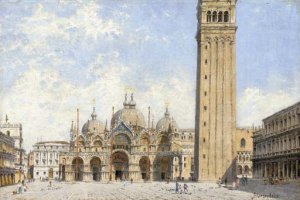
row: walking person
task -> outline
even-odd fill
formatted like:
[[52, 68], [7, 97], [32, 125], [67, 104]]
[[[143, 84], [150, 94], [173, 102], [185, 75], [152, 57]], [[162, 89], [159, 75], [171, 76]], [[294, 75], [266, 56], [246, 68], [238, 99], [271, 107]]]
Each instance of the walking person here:
[[220, 177], [219, 176], [218, 182], [218, 186], [221, 187], [221, 182], [222, 182]]
[[236, 178], [236, 188], [239, 189], [240, 185], [240, 180], [237, 176]]
[[179, 191], [179, 185], [177, 181], [176, 180], [175, 187], [175, 192], [178, 193]]
[[244, 186], [245, 183], [244, 176], [243, 174], [242, 177], [240, 181], [242, 186]]
[[188, 185], [186, 184], [184, 184], [184, 193], [187, 193], [188, 191]]

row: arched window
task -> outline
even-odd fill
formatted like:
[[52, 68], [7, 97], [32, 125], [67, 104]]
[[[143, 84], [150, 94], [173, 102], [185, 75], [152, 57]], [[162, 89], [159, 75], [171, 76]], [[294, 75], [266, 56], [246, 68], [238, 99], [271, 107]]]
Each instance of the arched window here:
[[215, 10], [213, 13], [213, 17], [211, 18], [213, 18], [213, 22], [217, 22], [217, 12]]
[[220, 11], [218, 14], [218, 22], [222, 22], [223, 13]]
[[212, 18], [211, 14], [211, 11], [208, 11], [207, 14], [207, 22], [211, 22], [211, 16]]
[[224, 22], [228, 22], [229, 20], [229, 15], [228, 11], [225, 11], [224, 14]]
[[240, 142], [240, 147], [242, 147], [242, 148], [246, 146], [246, 141], [243, 137]]

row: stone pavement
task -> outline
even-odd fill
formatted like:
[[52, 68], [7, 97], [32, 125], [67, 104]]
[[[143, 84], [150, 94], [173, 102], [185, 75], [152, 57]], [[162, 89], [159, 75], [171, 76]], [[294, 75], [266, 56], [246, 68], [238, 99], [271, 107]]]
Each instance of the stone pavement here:
[[[113, 200], [125, 199], [142, 200], [151, 199], [159, 200], [157, 199], [167, 200], [184, 199], [188, 200], [192, 199], [203, 200], [221, 199], [227, 200], [236, 199], [240, 200], [261, 199], [300, 199], [299, 190], [299, 182], [292, 182], [281, 185], [272, 186], [268, 185], [263, 185], [261, 181], [252, 181], [246, 186], [241, 187], [239, 190], [233, 190], [223, 187], [219, 188], [215, 183], [196, 183], [192, 182], [188, 183], [189, 188], [189, 193], [175, 194], [175, 182], [168, 183], [162, 182], [141, 183], [119, 182], [106, 183], [90, 182], [91, 183], [79, 182], [69, 183], [52, 181], [52, 187], [49, 187], [49, 182], [43, 182], [37, 181], [33, 183], [27, 183], [28, 191], [21, 194], [12, 195], [12, 191], [17, 189], [17, 185], [0, 188], [0, 199], [31, 200], [39, 199], [48, 200], [70, 199], [83, 200], [104, 200], [109, 199]], [[180, 183], [183, 187], [183, 183]]]

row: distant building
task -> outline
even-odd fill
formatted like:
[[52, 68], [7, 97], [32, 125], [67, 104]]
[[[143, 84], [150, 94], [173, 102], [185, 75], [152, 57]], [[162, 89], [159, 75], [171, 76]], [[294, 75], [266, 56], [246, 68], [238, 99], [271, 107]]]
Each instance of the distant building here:
[[263, 126], [264, 128], [254, 132], [253, 138], [254, 156], [253, 154], [254, 177], [259, 178], [275, 177], [284, 178], [299, 178], [300, 174], [300, 168], [299, 164], [300, 158], [300, 102], [297, 103], [278, 112], [268, 117], [263, 120]]
[[27, 165], [28, 170], [27, 173], [27, 178], [30, 179], [34, 177], [33, 175], [34, 163], [34, 153], [35, 152], [31, 151], [28, 153], [27, 160], [28, 158]]
[[64, 141], [45, 141], [43, 142], [39, 142], [34, 145], [33, 144], [34, 149], [31, 153], [29, 157], [33, 159], [33, 163], [29, 162], [31, 166], [30, 169], [33, 170], [33, 178], [38, 179], [57, 179], [59, 176], [59, 155], [64, 152], [68, 152], [69, 150], [69, 143]]
[[132, 93], [131, 100], [127, 101], [127, 94], [125, 97], [122, 108], [112, 115], [110, 131], [106, 125], [97, 119], [97, 115], [94, 108], [90, 119], [87, 120], [80, 131], [78, 126], [71, 125], [70, 152], [63, 153], [60, 157], [61, 179], [67, 181], [94, 181], [125, 180], [143, 181], [150, 180], [176, 180], [174, 179], [187, 180], [192, 179], [194, 171], [193, 159], [194, 139], [194, 130], [183, 130], [179, 129], [175, 120], [170, 114], [167, 107], [164, 114], [155, 127], [150, 127], [150, 107], [148, 113], [147, 124], [143, 114], [137, 107]]
[[20, 181], [24, 180], [25, 176], [24, 175], [24, 170], [26, 171], [25, 167], [24, 158], [25, 150], [23, 147], [23, 141], [22, 128], [22, 124], [17, 123], [15, 124], [11, 124], [8, 120], [7, 114], [5, 123], [1, 124], [0, 125], [0, 131], [8, 136], [12, 137], [14, 139], [15, 155], [15, 162], [14, 160], [15, 166], [15, 181], [16, 183]]
[[13, 138], [1, 132], [0, 133], [0, 187], [13, 184], [15, 183], [15, 164], [14, 166], [15, 155], [14, 142]]
[[236, 168], [237, 176], [239, 177], [246, 176], [250, 178], [252, 177], [253, 170], [252, 167], [252, 162], [253, 142], [253, 133], [252, 129], [246, 128], [238, 128], [236, 131]]

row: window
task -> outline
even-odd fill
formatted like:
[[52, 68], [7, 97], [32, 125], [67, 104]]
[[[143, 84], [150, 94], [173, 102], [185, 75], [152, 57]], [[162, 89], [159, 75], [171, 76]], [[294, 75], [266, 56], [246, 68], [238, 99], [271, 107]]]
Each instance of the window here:
[[206, 44], [205, 49], [208, 49], [208, 46]]
[[205, 60], [205, 64], [209, 63], [208, 62], [206, 58]]
[[218, 14], [218, 22], [222, 22], [223, 13], [220, 11]]
[[207, 92], [205, 90], [204, 95], [205, 96], [207, 96]]
[[184, 161], [186, 161], [186, 157], [184, 157]]
[[207, 110], [207, 106], [204, 106], [204, 110]]
[[204, 137], [203, 140], [204, 144], [206, 141], [206, 139]]
[[36, 172], [36, 175], [39, 175], [39, 172]]
[[240, 147], [244, 148], [246, 144], [246, 141], [243, 137], [240, 142]]
[[213, 22], [217, 22], [217, 12], [215, 10], [213, 13], [212, 20], [213, 18]]
[[206, 157], [206, 155], [204, 153], [203, 156], [204, 160]]
[[228, 11], [225, 11], [224, 14], [224, 22], [228, 22], [229, 20], [229, 15]]
[[184, 168], [186, 168], [186, 163], [184, 163]]
[[45, 170], [43, 174], [46, 175], [46, 174]]
[[207, 75], [205, 75], [205, 79], [207, 79]]
[[211, 22], [211, 11], [208, 11], [207, 14], [207, 22]]
[[204, 122], [204, 126], [206, 126], [206, 122]]

